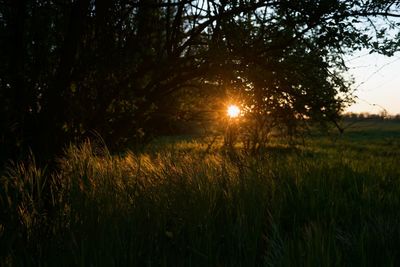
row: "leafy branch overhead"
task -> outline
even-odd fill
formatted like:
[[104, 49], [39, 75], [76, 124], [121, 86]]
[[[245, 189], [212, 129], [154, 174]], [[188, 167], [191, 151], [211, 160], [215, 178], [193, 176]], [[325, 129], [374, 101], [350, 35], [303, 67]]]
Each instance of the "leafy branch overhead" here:
[[57, 153], [67, 142], [80, 140], [95, 132], [101, 135], [110, 147], [116, 149], [137, 143], [157, 134], [174, 133], [179, 129], [176, 119], [186, 112], [201, 112], [218, 106], [222, 98], [233, 97], [242, 100], [250, 113], [263, 119], [272, 117], [275, 124], [285, 125], [301, 118], [308, 118], [320, 121], [336, 121], [341, 110], [351, 99], [351, 82], [342, 77], [346, 67], [342, 56], [355, 50], [364, 49], [389, 55], [398, 50], [400, 6], [399, 1], [353, 1], [329, 0], [311, 1], [267, 0], [263, 1], [245, 0], [230, 1], [194, 0], [119, 0], [115, 1], [85, 0], [17, 0], [2, 2], [0, 6], [0, 53], [1, 145], [7, 154], [15, 156], [30, 148], [45, 156]]

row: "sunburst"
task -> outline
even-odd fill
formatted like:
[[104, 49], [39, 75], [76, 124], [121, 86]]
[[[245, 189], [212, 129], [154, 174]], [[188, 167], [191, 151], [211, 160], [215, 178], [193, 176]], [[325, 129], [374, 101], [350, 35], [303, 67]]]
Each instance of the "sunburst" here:
[[234, 105], [229, 105], [227, 111], [227, 115], [231, 118], [235, 118], [239, 116], [240, 114], [240, 108], [238, 106]]

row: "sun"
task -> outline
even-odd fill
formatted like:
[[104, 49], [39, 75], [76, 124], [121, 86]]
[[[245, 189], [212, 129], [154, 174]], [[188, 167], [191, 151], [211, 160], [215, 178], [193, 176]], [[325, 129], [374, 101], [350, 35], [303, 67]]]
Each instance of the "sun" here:
[[238, 106], [234, 105], [230, 105], [227, 110], [227, 113], [230, 118], [235, 118], [239, 116], [240, 112], [240, 110]]

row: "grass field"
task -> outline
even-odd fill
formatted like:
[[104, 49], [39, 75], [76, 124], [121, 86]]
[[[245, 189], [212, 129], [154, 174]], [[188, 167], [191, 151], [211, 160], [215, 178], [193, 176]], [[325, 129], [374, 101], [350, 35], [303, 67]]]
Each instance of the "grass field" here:
[[348, 128], [342, 136], [320, 134], [305, 138], [304, 145], [289, 146], [281, 140], [276, 140], [262, 153], [256, 156], [249, 156], [239, 150], [234, 153], [227, 153], [215, 146], [206, 151], [207, 145], [200, 139], [166, 138], [153, 143], [141, 153], [129, 152], [121, 156], [110, 155], [104, 147], [88, 143], [70, 147], [59, 161], [58, 171], [53, 173], [35, 166], [34, 158], [27, 164], [12, 164], [2, 175], [0, 185], [0, 266], [400, 266], [400, 123], [382, 121], [359, 123]]

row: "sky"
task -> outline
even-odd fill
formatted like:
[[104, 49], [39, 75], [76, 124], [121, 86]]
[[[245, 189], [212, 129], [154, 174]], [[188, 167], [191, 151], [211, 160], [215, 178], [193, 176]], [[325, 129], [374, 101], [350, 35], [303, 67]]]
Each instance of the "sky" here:
[[359, 113], [364, 112], [380, 114], [379, 113], [385, 110], [391, 115], [400, 114], [400, 52], [391, 57], [387, 57], [379, 54], [369, 54], [368, 51], [361, 51], [356, 54], [348, 57], [346, 60], [349, 67], [349, 74], [353, 76], [355, 80], [353, 88], [356, 88], [355, 95], [357, 96], [356, 103], [349, 107], [346, 111]]

